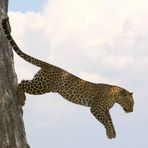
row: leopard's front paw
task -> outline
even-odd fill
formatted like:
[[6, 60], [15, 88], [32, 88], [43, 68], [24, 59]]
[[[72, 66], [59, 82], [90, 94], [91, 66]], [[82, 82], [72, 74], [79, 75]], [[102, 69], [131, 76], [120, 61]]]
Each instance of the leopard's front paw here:
[[106, 132], [106, 134], [109, 139], [116, 138], [116, 133], [114, 129], [107, 129]]

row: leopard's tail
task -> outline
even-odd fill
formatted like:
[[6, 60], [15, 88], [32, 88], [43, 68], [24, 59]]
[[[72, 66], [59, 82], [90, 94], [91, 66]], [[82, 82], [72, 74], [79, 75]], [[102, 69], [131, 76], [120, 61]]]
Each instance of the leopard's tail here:
[[49, 64], [45, 62], [30, 56], [27, 54], [21, 51], [17, 44], [15, 42], [13, 38], [10, 33], [9, 28], [7, 23], [8, 23], [9, 18], [8, 17], [2, 20], [2, 26], [6, 35], [7, 38], [15, 52], [21, 57], [25, 60], [33, 64], [34, 65], [38, 66], [39, 67], [49, 66], [51, 64]]

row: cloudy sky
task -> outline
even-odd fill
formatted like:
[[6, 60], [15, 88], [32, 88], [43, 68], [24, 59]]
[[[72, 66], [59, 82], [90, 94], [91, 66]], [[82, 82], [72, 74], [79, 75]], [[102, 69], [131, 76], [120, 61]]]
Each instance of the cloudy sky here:
[[[125, 114], [119, 105], [115, 105], [111, 110], [113, 120], [116, 130], [117, 138], [109, 141], [106, 137], [104, 128], [91, 114], [88, 108], [70, 103], [57, 94], [47, 94], [40, 96], [35, 96], [27, 95], [27, 101], [24, 110], [24, 119], [28, 142], [32, 148], [96, 148], [100, 147], [111, 148], [131, 148], [148, 148], [148, 142], [147, 138], [148, 132], [148, 96], [147, 92], [148, 74], [148, 0], [20, 0], [14, 0], [9, 2], [9, 13], [13, 36], [23, 51], [33, 56], [63, 68], [82, 78], [96, 83], [100, 82], [119, 85], [129, 90], [134, 92], [135, 105], [133, 113]], [[38, 68], [26, 62], [15, 54], [15, 66], [19, 81], [23, 79], [31, 79], [38, 70]]]

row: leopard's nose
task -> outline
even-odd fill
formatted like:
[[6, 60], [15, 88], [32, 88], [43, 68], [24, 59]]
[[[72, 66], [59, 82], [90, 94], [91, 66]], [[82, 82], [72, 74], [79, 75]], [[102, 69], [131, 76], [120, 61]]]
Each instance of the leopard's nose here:
[[133, 108], [131, 108], [130, 112], [133, 112]]
[[124, 111], [127, 113], [133, 112], [133, 108], [129, 109], [124, 108]]

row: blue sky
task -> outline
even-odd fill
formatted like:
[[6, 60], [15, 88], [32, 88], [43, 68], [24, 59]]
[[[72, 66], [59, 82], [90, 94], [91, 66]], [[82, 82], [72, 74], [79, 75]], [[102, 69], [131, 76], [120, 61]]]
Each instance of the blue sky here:
[[[46, 0], [48, 1], [40, 0], [15, 0], [9, 4], [9, 13], [13, 36], [23, 51], [33, 56], [54, 64], [65, 69], [82, 78], [96, 83], [101, 82], [119, 85], [129, 90], [134, 92], [135, 105], [133, 113], [125, 114], [119, 105], [115, 105], [111, 110], [112, 117], [118, 138], [109, 141], [106, 137], [104, 128], [91, 114], [88, 108], [73, 104], [67, 101], [57, 94], [48, 94], [37, 96], [27, 95], [27, 101], [24, 110], [24, 119], [28, 142], [32, 148], [84, 148], [96, 148], [100, 147], [111, 148], [131, 148], [148, 148], [147, 136], [148, 130], [148, 118], [147, 114], [148, 96], [147, 92], [148, 72], [148, 33], [147, 29], [148, 23], [148, 0], [103, 0]], [[15, 54], [15, 68], [20, 82], [23, 79], [31, 79], [38, 69], [23, 60]]]
[[18, 0], [12, 0], [14, 1], [9, 0], [9, 10], [12, 11], [18, 11], [22, 12], [33, 11], [38, 11], [42, 9], [45, 4], [46, 4], [47, 0], [20, 0], [22, 1]]

